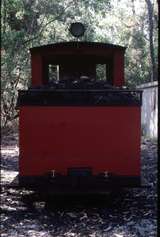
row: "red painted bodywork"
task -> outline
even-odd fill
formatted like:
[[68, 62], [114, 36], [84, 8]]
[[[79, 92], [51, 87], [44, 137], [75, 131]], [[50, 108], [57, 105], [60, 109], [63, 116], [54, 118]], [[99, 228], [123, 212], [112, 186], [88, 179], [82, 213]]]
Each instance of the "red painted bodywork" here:
[[114, 58], [114, 62], [113, 66], [114, 64], [113, 75], [113, 84], [114, 86], [118, 86], [120, 87], [124, 85], [125, 84], [124, 79], [124, 53], [122, 52], [116, 52]]
[[132, 106], [120, 107], [112, 106], [100, 107], [63, 107], [21, 106], [20, 111], [20, 176], [36, 176], [43, 175], [51, 170], [55, 170], [59, 173], [63, 174], [67, 174], [67, 168], [72, 167], [91, 167], [94, 175], [95, 174], [106, 171], [119, 175], [140, 176], [140, 107]]
[[32, 72], [32, 85], [34, 86], [38, 86], [43, 85], [43, 73], [42, 58], [40, 54], [35, 54], [33, 55], [32, 56], [31, 64]]

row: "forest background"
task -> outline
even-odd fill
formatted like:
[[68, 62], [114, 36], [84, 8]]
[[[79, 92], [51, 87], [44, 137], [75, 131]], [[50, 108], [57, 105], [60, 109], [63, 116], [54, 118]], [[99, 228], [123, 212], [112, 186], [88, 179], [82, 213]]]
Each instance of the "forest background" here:
[[157, 80], [157, 70], [158, 38], [158, 0], [63, 0], [59, 1], [55, 0], [2, 0], [1, 7], [1, 98], [1, 122], [2, 128], [8, 129], [13, 128], [17, 128], [18, 111], [15, 110], [18, 92], [21, 89], [27, 89], [30, 83], [31, 72], [30, 65], [30, 57], [29, 48], [46, 44], [65, 41], [74, 40], [72, 35], [68, 31], [69, 27], [72, 22], [80, 21], [86, 26], [86, 32], [80, 41], [92, 41], [117, 44], [127, 47], [125, 57], [125, 76], [127, 87], [134, 87], [140, 84]]

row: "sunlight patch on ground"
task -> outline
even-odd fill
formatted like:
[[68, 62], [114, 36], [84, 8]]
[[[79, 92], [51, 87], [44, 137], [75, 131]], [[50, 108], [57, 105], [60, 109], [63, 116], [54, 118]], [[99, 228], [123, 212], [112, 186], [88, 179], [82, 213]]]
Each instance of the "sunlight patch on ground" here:
[[8, 147], [4, 148], [1, 148], [1, 154], [4, 155], [18, 155], [16, 154], [20, 151], [19, 150], [18, 146], [14, 146], [16, 147], [10, 147], [6, 148]]
[[11, 171], [1, 170], [1, 183], [4, 184], [8, 184], [12, 182], [18, 174], [18, 172], [16, 171]]

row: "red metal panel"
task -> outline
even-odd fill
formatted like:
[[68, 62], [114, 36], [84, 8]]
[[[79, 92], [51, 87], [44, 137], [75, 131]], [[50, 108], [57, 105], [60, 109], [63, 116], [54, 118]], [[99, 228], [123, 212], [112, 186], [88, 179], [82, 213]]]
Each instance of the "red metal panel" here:
[[113, 85], [116, 86], [124, 86], [124, 52], [122, 51], [117, 51], [114, 55], [113, 61], [114, 59], [113, 68]]
[[32, 54], [31, 57], [32, 74], [32, 86], [39, 86], [43, 84], [43, 76], [42, 69], [43, 71], [42, 62], [42, 56], [39, 54]]
[[42, 175], [51, 170], [55, 170], [62, 174], [66, 174], [68, 167], [92, 167], [93, 174], [97, 174], [106, 170], [118, 175], [140, 176], [140, 107], [33, 107], [26, 106], [20, 108], [20, 175]]

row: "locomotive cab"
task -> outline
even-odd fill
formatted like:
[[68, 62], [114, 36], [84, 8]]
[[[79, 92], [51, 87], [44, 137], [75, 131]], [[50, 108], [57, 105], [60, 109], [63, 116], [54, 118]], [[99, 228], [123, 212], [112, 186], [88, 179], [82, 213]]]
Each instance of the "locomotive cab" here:
[[91, 42], [68, 42], [36, 47], [31, 49], [31, 69], [32, 75], [30, 88], [25, 91], [19, 91], [18, 104], [20, 110], [19, 127], [20, 141], [19, 174], [20, 185], [30, 187], [48, 186], [56, 192], [73, 190], [76, 192], [80, 190], [85, 191], [90, 191], [95, 190], [104, 191], [109, 187], [113, 188], [121, 186], [125, 186], [134, 187], [140, 185], [140, 149], [141, 97], [141, 91], [125, 89], [124, 72], [124, 58], [125, 48], [117, 45]]
[[[106, 79], [109, 84], [120, 87], [124, 85], [124, 56], [125, 48], [120, 46], [108, 44], [98, 43], [71, 42], [70, 42], [66, 43], [61, 43], [33, 48], [31, 50], [32, 72], [32, 86], [40, 86], [47, 85], [53, 80], [65, 80], [80, 79], [80, 77], [85, 76], [95, 80], [99, 78], [99, 80]], [[103, 75], [103, 79], [100, 75], [100, 70]]]

